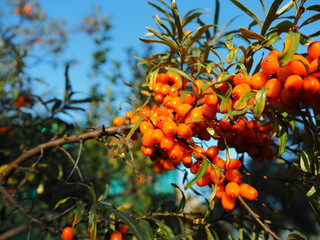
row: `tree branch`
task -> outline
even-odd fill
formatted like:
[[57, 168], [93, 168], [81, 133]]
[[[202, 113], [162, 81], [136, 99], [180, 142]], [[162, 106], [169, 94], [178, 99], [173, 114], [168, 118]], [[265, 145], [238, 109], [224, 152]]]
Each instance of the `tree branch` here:
[[0, 184], [3, 184], [4, 180], [20, 165], [26, 160], [40, 153], [44, 150], [52, 148], [59, 147], [66, 144], [84, 141], [92, 139], [98, 139], [104, 136], [109, 136], [119, 134], [126, 130], [130, 130], [132, 126], [130, 125], [125, 125], [118, 127], [112, 127], [106, 128], [103, 126], [99, 129], [79, 135], [65, 136], [61, 138], [49, 141], [45, 143], [39, 145], [25, 152], [9, 164], [7, 168], [0, 174]]
[[264, 230], [277, 240], [281, 240], [267, 225], [260, 220], [258, 216], [247, 204], [240, 195], [239, 197], [238, 195], [238, 199], [243, 206], [247, 211], [260, 225]]

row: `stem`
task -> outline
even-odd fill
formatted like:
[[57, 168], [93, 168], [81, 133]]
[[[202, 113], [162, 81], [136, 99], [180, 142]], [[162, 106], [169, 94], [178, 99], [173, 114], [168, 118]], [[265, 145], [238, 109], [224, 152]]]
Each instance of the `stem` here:
[[277, 240], [281, 240], [267, 225], [260, 220], [258, 215], [250, 208], [242, 198], [243, 197], [239, 196], [238, 199], [243, 206], [247, 211], [260, 225], [264, 230]]

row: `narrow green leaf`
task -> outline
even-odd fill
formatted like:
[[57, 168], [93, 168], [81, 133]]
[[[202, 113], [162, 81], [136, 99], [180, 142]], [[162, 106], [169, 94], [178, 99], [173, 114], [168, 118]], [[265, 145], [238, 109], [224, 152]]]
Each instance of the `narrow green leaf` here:
[[282, 155], [284, 153], [286, 146], [286, 145], [288, 138], [288, 130], [286, 125], [283, 120], [281, 120], [278, 125], [278, 131], [277, 136], [279, 143], [279, 147], [277, 155], [278, 157]]
[[155, 68], [155, 70], [151, 70], [148, 74], [146, 78], [146, 83], [149, 87], [150, 90], [152, 90], [156, 82], [156, 80], [158, 73], [160, 69], [161, 68]]
[[234, 61], [237, 56], [237, 55], [239, 48], [240, 47], [235, 47], [233, 48], [229, 51], [229, 52], [226, 57], [226, 63], [230, 63]]
[[184, 208], [185, 208], [186, 200], [185, 195], [181, 188], [177, 185], [173, 183], [171, 183], [172, 186], [178, 189], [181, 193], [182, 197], [180, 202], [179, 207], [177, 211], [178, 212], [180, 213], [183, 212]]
[[164, 223], [162, 221], [155, 218], [151, 218], [151, 220], [157, 224], [159, 228], [158, 234], [159, 232], [163, 238], [164, 239], [174, 239], [175, 235], [170, 227]]
[[316, 14], [312, 16], [303, 22], [300, 26], [300, 28], [311, 23], [316, 22], [314, 21], [319, 21], [320, 19], [320, 13], [318, 14]]
[[[105, 187], [105, 190], [103, 194], [99, 197], [98, 202], [104, 201], [107, 197], [109, 192], [109, 188], [107, 184]], [[129, 132], [128, 136], [130, 134]]]
[[280, 57], [280, 61], [283, 65], [288, 63], [291, 59], [291, 58], [296, 52], [298, 48], [300, 40], [300, 33], [290, 31], [286, 38], [284, 46], [284, 49]]
[[234, 103], [233, 108], [236, 110], [241, 110], [245, 108], [246, 106], [247, 108], [247, 103], [250, 99], [254, 97], [256, 95], [252, 92], [248, 92], [241, 96], [241, 98]]
[[204, 159], [202, 162], [201, 166], [198, 172], [194, 178], [189, 182], [186, 184], [185, 189], [186, 190], [188, 189], [193, 185], [199, 180], [201, 179], [207, 170], [208, 165], [208, 161]]
[[310, 190], [307, 192], [306, 196], [310, 197], [314, 194], [316, 193], [316, 189], [315, 186], [312, 186]]
[[312, 5], [307, 7], [306, 10], [310, 10], [320, 12], [320, 5], [316, 4], [317, 5]]
[[277, 14], [276, 14], [279, 7], [283, 1], [284, 0], [274, 0], [269, 10], [263, 25], [261, 31], [261, 35], [265, 35], [265, 34], [269, 28], [272, 22], [277, 18]]
[[183, 27], [194, 20], [195, 19], [200, 16], [204, 14], [205, 13], [203, 13], [198, 10], [202, 10], [203, 9], [195, 8], [197, 9], [193, 9], [186, 13], [181, 20], [181, 23], [182, 27]]
[[233, 47], [233, 40], [235, 35], [237, 34], [234, 33], [230, 33], [232, 34], [227, 35], [225, 38], [224, 42], [227, 48], [227, 49], [231, 50]]
[[173, 35], [169, 29], [167, 27], [157, 15], [155, 17], [156, 22], [163, 28], [166, 30], [167, 35], [171, 36], [172, 38], [173, 36]]
[[256, 102], [254, 108], [254, 117], [259, 120], [265, 108], [266, 99], [268, 98], [266, 96], [268, 89], [269, 88], [263, 87], [257, 92], [256, 97]]
[[277, 11], [276, 16], [278, 17], [290, 10], [294, 5], [294, 2], [296, 1], [290, 0], [289, 2], [284, 5], [281, 9]]
[[138, 128], [140, 124], [146, 116], [140, 116], [136, 122], [132, 127], [130, 131], [126, 137], [126, 139], [130, 139], [131, 137]]
[[54, 209], [58, 208], [61, 204], [63, 204], [70, 199], [74, 198], [72, 197], [68, 197], [63, 199], [62, 199], [57, 202], [54, 207]]
[[265, 37], [264, 37], [261, 35], [255, 32], [245, 28], [240, 28], [239, 30], [245, 38], [250, 39], [258, 40], [263, 42], [264, 41], [266, 40]]
[[139, 38], [139, 40], [143, 41], [141, 42], [150, 43], [158, 43], [166, 45], [171, 49], [175, 51], [176, 51], [176, 46], [172, 44], [171, 43], [171, 42], [164, 41], [160, 40], [148, 39], [143, 38]]
[[190, 39], [188, 45], [187, 43], [186, 49], [189, 49], [194, 43], [195, 42], [211, 27], [216, 26], [215, 24], [207, 24], [209, 25], [204, 25], [196, 29], [195, 33], [192, 35]]
[[91, 238], [95, 240], [97, 239], [97, 222], [96, 213], [98, 206], [97, 204], [92, 204], [90, 209], [89, 214], [88, 221], [89, 219], [89, 226], [91, 227], [90, 240]]
[[269, 46], [275, 43], [280, 40], [281, 40], [281, 39], [278, 34], [279, 33], [274, 32], [276, 33], [272, 33], [267, 37], [266, 41], [265, 41], [261, 44], [264, 46]]
[[240, 9], [243, 11], [248, 15], [255, 20], [260, 27], [262, 27], [262, 25], [263, 25], [261, 20], [260, 19], [254, 12], [249, 9], [244, 5], [240, 2], [236, 0], [229, 0]]
[[178, 45], [172, 40], [163, 34], [160, 33], [156, 30], [152, 28], [148, 27], [145, 28], [159, 38], [166, 42], [168, 46], [172, 46], [170, 47], [177, 52], [178, 50]]
[[206, 239], [209, 240], [214, 240], [214, 239], [213, 235], [212, 235], [210, 230], [208, 226], [206, 226], [205, 229], [206, 235]]
[[176, 2], [175, 0], [172, 0], [171, 8], [171, 12], [172, 11], [175, 22], [176, 30], [177, 28], [178, 36], [179, 40], [182, 40], [183, 38], [183, 30], [181, 24], [179, 13], [177, 9]]
[[300, 164], [301, 168], [304, 172], [308, 172], [311, 173], [312, 171], [312, 165], [314, 157], [314, 136], [313, 136], [311, 131], [305, 122], [304, 136], [304, 140], [303, 142], [302, 151], [300, 157]]
[[80, 202], [77, 206], [76, 211], [75, 209], [75, 214], [74, 219], [72, 225], [73, 226], [74, 226], [80, 222], [81, 222], [82, 218], [82, 217], [84, 213], [85, 208], [87, 205], [86, 203]]
[[306, 240], [303, 236], [297, 233], [290, 233], [286, 239], [287, 240]]
[[289, 31], [293, 26], [293, 22], [289, 21], [283, 21], [279, 23], [278, 24], [271, 28], [268, 34], [274, 33], [275, 32], [279, 35], [284, 32], [288, 33]]

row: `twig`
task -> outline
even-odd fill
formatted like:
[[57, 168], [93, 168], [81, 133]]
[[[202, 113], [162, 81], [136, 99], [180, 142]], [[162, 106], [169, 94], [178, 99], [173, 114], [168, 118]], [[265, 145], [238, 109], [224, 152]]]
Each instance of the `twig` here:
[[7, 192], [6, 188], [1, 185], [0, 186], [0, 191], [2, 194], [11, 205], [17, 209], [24, 215], [32, 222], [36, 223], [38, 225], [42, 228], [45, 229], [51, 233], [55, 235], [59, 235], [59, 231], [52, 227], [45, 225], [42, 221], [31, 214], [30, 214], [28, 210], [21, 205]]
[[82, 181], [83, 181], [83, 177], [79, 167], [76, 165], [76, 162], [73, 158], [69, 152], [62, 147], [56, 147], [60, 150], [63, 151], [75, 166], [81, 180]]
[[107, 136], [114, 135], [118, 134], [120, 129], [125, 130], [130, 130], [132, 126], [130, 125], [124, 125], [126, 126], [115, 127], [103, 128], [93, 131], [89, 132], [79, 135], [66, 136], [59, 139], [52, 140], [45, 143], [39, 145], [25, 152], [9, 164], [7, 168], [0, 174], [0, 184], [3, 184], [4, 181], [14, 170], [16, 168], [28, 159], [40, 153], [44, 150], [58, 147], [69, 143], [73, 143], [93, 139], [97, 139], [103, 136]]
[[29, 228], [30, 224], [23, 224], [19, 226], [9, 230], [5, 232], [0, 235], [0, 240], [4, 240], [12, 237]]
[[258, 216], [246, 203], [242, 198], [243, 197], [239, 196], [238, 199], [243, 206], [247, 211], [260, 225], [264, 230], [277, 240], [281, 240], [267, 225], [260, 220]]

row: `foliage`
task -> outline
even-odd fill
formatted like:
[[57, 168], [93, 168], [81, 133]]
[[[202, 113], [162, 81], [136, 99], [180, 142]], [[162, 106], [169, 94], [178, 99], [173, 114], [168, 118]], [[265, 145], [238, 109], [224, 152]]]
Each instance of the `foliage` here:
[[[258, 239], [282, 238], [291, 239], [309, 239], [319, 234], [320, 218], [319, 165], [320, 125], [319, 84], [320, 44], [312, 38], [319, 36], [319, 31], [312, 28], [320, 18], [320, 6], [304, 1], [289, 1], [277, 0], [268, 5], [263, 0], [259, 1], [264, 16], [260, 16], [246, 3], [235, 0], [229, 0], [248, 16], [251, 21], [248, 26], [230, 30], [236, 18], [223, 25], [219, 25], [220, 3], [215, 1], [216, 9], [213, 23], [205, 24], [202, 9], [194, 9], [180, 17], [176, 2], [160, 0], [150, 3], [159, 13], [155, 18], [158, 29], [147, 27], [148, 37], [141, 39], [144, 43], [165, 46], [161, 53], [152, 53], [148, 47], [145, 56], [138, 59], [140, 68], [136, 68], [137, 60], [128, 60], [135, 79], [123, 82], [132, 89], [127, 101], [132, 107], [122, 118], [112, 103], [115, 99], [114, 89], [106, 89], [107, 95], [94, 83], [89, 97], [79, 98], [71, 83], [69, 76], [70, 67], [76, 61], [70, 60], [65, 66], [65, 91], [62, 97], [37, 94], [31, 86], [43, 82], [27, 73], [39, 45], [53, 59], [61, 58], [69, 34], [62, 22], [48, 20], [37, 1], [20, 1], [9, 2], [12, 12], [0, 12], [0, 18], [13, 18], [1, 26], [0, 71], [0, 153], [1, 211], [0, 240], [12, 237], [53, 239], [60, 236], [64, 228], [71, 226], [75, 231], [75, 238], [112, 239], [115, 234], [126, 239]], [[93, 61], [90, 77], [101, 75], [113, 86], [122, 80], [119, 63], [107, 59], [110, 21], [97, 10], [83, 18], [79, 29], [92, 38], [96, 47], [92, 55]], [[79, 127], [73, 117], [80, 112], [86, 112], [85, 129]], [[98, 126], [106, 116], [115, 126]], [[110, 76], [104, 68], [109, 63], [115, 70]], [[195, 24], [200, 26], [192, 31], [186, 29]], [[182, 176], [181, 185], [177, 183], [177, 175]], [[225, 55], [219, 54], [219, 50], [228, 51]], [[39, 58], [40, 62], [48, 60]]]

